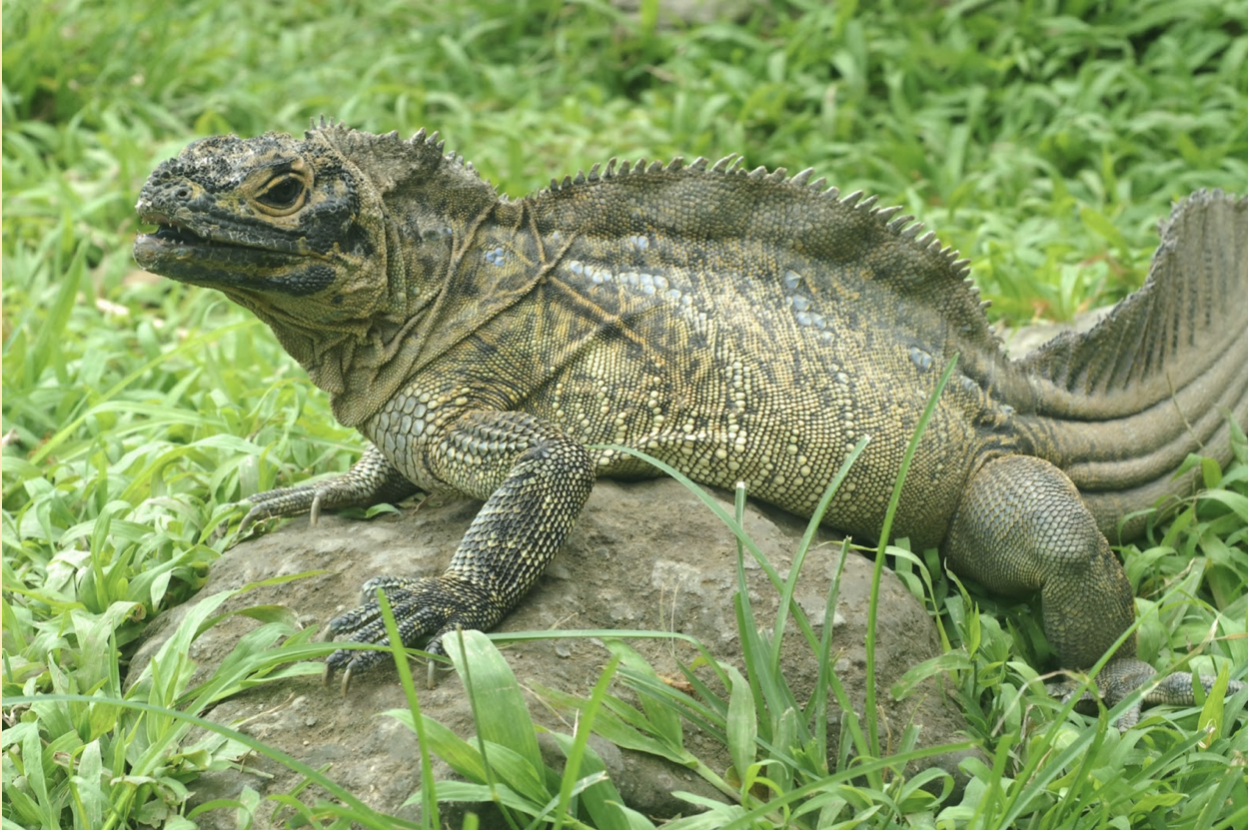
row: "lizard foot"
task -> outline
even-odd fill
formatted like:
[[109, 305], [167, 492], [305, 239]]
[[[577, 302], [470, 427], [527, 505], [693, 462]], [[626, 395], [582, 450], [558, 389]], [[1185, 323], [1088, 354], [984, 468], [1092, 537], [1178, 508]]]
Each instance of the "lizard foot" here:
[[[1097, 678], [1100, 695], [1108, 706], [1112, 707], [1138, 688], [1154, 680], [1158, 672], [1150, 665], [1136, 659], [1124, 658], [1108, 662]], [[1186, 672], [1176, 672], [1162, 678], [1119, 718], [1117, 725], [1120, 731], [1126, 731], [1140, 722], [1142, 706], [1163, 704], [1182, 706], [1195, 705], [1196, 699], [1193, 690], [1193, 674]], [[1050, 694], [1065, 703], [1078, 692], [1082, 684], [1072, 679], [1047, 686]], [[1207, 675], [1195, 675], [1207, 694], [1212, 691], [1217, 678]], [[1243, 682], [1230, 680], [1226, 692], [1227, 697], [1246, 688]], [[1088, 692], [1084, 692], [1078, 704], [1093, 701], [1093, 696]]]
[[417, 488], [384, 458], [376, 447], [370, 447], [363, 456], [345, 473], [326, 480], [309, 484], [271, 490], [251, 496], [248, 501], [252, 506], [241, 523], [240, 534], [257, 522], [272, 518], [292, 516], [309, 513], [311, 524], [316, 525], [321, 509], [334, 510], [350, 507], [367, 507], [380, 503], [395, 503], [417, 492]]
[[[280, 488], [256, 494], [248, 499], [251, 507], [241, 522], [239, 530], [240, 534], [246, 531], [254, 524], [272, 518], [300, 515], [304, 513], [310, 513], [310, 524], [314, 525], [318, 522], [321, 506], [326, 500], [321, 488], [316, 485], [302, 485], [288, 488]], [[332, 486], [333, 481], [326, 483]]]
[[[445, 655], [440, 638], [457, 629], [489, 629], [501, 616], [489, 597], [474, 585], [453, 576], [443, 575], [431, 578], [379, 577], [368, 581], [363, 587], [363, 604], [331, 620], [328, 625], [330, 636], [349, 635], [349, 642], [384, 644], [389, 642], [382, 613], [375, 596], [376, 589], [381, 588], [388, 599], [403, 645], [411, 646], [427, 638], [423, 649], [433, 655]], [[354, 675], [390, 659], [388, 651], [372, 649], [337, 649], [326, 659], [325, 682], [331, 682], [336, 672], [343, 670], [341, 688], [345, 696]], [[429, 661], [429, 685], [432, 686], [435, 662]]]

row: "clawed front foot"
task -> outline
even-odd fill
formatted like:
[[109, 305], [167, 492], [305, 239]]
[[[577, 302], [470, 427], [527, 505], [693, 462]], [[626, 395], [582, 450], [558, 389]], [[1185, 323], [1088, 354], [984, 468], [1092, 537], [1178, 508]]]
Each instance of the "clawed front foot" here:
[[[489, 494], [442, 576], [421, 579], [379, 578], [364, 585], [364, 605], [329, 622], [329, 633], [347, 636], [356, 643], [383, 644], [389, 642], [375, 591], [380, 588], [388, 599], [403, 645], [412, 645], [428, 637], [427, 651], [441, 655], [441, 637], [455, 628], [489, 630], [532, 588], [572, 527], [593, 486], [595, 465], [585, 446], [525, 413], [475, 410], [465, 414], [427, 449], [431, 475], [464, 494]], [[373, 649], [340, 649], [327, 658], [326, 679], [342, 669], [344, 690], [354, 674], [387, 658], [384, 651]], [[351, 472], [365, 465], [364, 458]]]
[[[448, 575], [432, 578], [378, 577], [363, 585], [363, 605], [331, 620], [327, 629], [332, 636], [349, 635], [349, 641], [384, 645], [389, 643], [380, 606], [375, 595], [376, 589], [381, 588], [388, 600], [403, 644], [411, 647], [428, 637], [424, 650], [434, 655], [443, 655], [442, 636], [459, 628], [487, 630], [502, 617], [502, 610], [484, 592], [465, 580]], [[343, 670], [341, 685], [344, 696], [354, 675], [388, 659], [390, 653], [383, 649], [338, 649], [326, 659], [325, 682], [331, 682], [336, 672]], [[435, 664], [430, 661], [429, 682], [431, 686]]]
[[289, 516], [295, 516], [307, 513], [311, 524], [315, 525], [319, 519], [320, 510], [325, 501], [322, 489], [314, 485], [306, 485], [296, 487], [275, 489], [254, 495], [248, 501], [252, 506], [241, 522], [239, 530], [240, 534], [245, 532], [255, 524], [268, 519]]
[[394, 503], [418, 492], [417, 487], [383, 457], [377, 447], [370, 447], [347, 473], [324, 481], [292, 487], [276, 489], [254, 495], [248, 499], [252, 506], [240, 525], [240, 534], [257, 522], [272, 518], [309, 514], [311, 523], [316, 525], [321, 509], [334, 510], [350, 507], [367, 507], [382, 503]]
[[[1129, 657], [1109, 661], [1096, 679], [1100, 694], [1107, 706], [1114, 706], [1137, 689], [1153, 681], [1157, 674], [1156, 670], [1147, 663]], [[1143, 705], [1161, 705], [1194, 706], [1196, 699], [1193, 690], [1193, 674], [1186, 672], [1176, 672], [1162, 678], [1132, 706], [1122, 713], [1117, 724], [1120, 731], [1127, 731], [1139, 722]], [[1082, 684], [1071, 679], [1047, 686], [1048, 693], [1066, 703], [1080, 690]], [[1214, 676], [1196, 675], [1206, 694], [1211, 692], [1216, 681]], [[1227, 697], [1244, 689], [1246, 685], [1240, 681], [1230, 680], [1226, 692]], [[1092, 694], [1084, 692], [1079, 703], [1093, 700]]]

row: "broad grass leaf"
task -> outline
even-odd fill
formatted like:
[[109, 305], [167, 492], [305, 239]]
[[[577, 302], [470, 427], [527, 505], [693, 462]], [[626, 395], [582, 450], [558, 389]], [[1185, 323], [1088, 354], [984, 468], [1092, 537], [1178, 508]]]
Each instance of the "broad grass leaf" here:
[[474, 717], [480, 739], [505, 747], [525, 761], [534, 774], [543, 767], [534, 727], [524, 696], [506, 660], [485, 634], [474, 630], [447, 633], [442, 642], [464, 683], [465, 691], [472, 699]]
[[732, 681], [727, 722], [728, 748], [738, 775], [743, 781], [756, 756], [757, 727], [755, 701], [750, 685], [735, 667], [728, 666], [727, 670]]

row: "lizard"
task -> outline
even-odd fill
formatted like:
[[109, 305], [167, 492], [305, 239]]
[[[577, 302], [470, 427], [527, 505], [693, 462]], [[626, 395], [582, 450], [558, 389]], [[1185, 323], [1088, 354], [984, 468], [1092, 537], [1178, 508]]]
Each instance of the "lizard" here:
[[[751, 496], [807, 517], [855, 443], [870, 438], [831, 503], [823, 524], [860, 539], [878, 536], [903, 453], [944, 368], [957, 359], [908, 470], [893, 530], [919, 550], [938, 546], [949, 568], [1000, 596], [1040, 596], [1044, 631], [1064, 669], [1089, 670], [1134, 626], [1134, 592], [1108, 540], [1139, 535], [1149, 508], [1195, 491], [1196, 474], [1171, 475], [1192, 451], [1229, 462], [1231, 419], [1248, 420], [1248, 199], [1202, 190], [1180, 202], [1166, 222], [1146, 282], [1088, 334], [1060, 336], [1022, 361], [1007, 358], [962, 259], [913, 219], [856, 192], [845, 195], [808, 170], [746, 170], [741, 161], [608, 162], [512, 201], [432, 133], [375, 135], [322, 119], [300, 138], [285, 134], [202, 138], [158, 166], [141, 189], [136, 212], [155, 231], [137, 235], [133, 254], [142, 268], [184, 283], [216, 289], [260, 318], [330, 400], [334, 418], [371, 442], [351, 470], [332, 479], [255, 494], [242, 527], [264, 519], [400, 500], [415, 493], [454, 493], [484, 501], [444, 574], [426, 578], [384, 575], [365, 582], [363, 604], [329, 621], [328, 632], [361, 643], [388, 643], [374, 590], [388, 596], [403, 642], [439, 655], [442, 636], [458, 627], [489, 630], [522, 600], [565, 539], [598, 476], [653, 477], [655, 469], [617, 446], [642, 450], [706, 485], [730, 488], [743, 481]], [[1180, 672], [1162, 676], [1138, 657], [1134, 631], [1124, 638], [1097, 678], [1100, 696], [1111, 705], [1154, 681], [1139, 703], [1194, 701], [1193, 676]], [[385, 651], [351, 648], [327, 657], [326, 678], [342, 669], [342, 683], [385, 657]], [[1138, 703], [1119, 721], [1124, 729], [1139, 720]]]

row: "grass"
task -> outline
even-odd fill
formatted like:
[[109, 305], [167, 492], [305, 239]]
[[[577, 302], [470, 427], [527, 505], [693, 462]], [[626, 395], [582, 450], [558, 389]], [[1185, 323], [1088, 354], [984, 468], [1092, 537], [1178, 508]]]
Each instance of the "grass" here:
[[[653, 25], [653, 2], [637, 20], [595, 0], [424, 4], [247, 4], [5, 0], [3, 22], [3, 694], [30, 699], [4, 712], [4, 827], [191, 827], [186, 782], [244, 751], [225, 734], [188, 746], [184, 719], [141, 709], [139, 703], [194, 715], [216, 695], [276, 677], [313, 651], [279, 612], [212, 689], [191, 689], [185, 656], [169, 655], [161, 676], [122, 692], [128, 656], [151, 618], [195, 593], [232, 536], [214, 534], [243, 496], [316, 473], [345, 469], [360, 448], [261, 325], [217, 295], [147, 278], [130, 261], [136, 192], [149, 170], [193, 137], [220, 132], [296, 131], [321, 113], [373, 131], [434, 127], [510, 195], [607, 158], [744, 154], [748, 165], [812, 167], [846, 190], [864, 189], [915, 214], [972, 260], [972, 273], [1002, 322], [1065, 318], [1120, 298], [1142, 281], [1168, 202], [1202, 186], [1248, 192], [1248, 2], [1173, 2], [863, 3], [781, 2], [757, 6], [743, 22], [667, 28]], [[951, 646], [944, 667], [990, 763], [976, 767], [961, 803], [926, 801], [899, 779], [811, 779], [756, 739], [785, 728], [748, 684], [775, 674], [758, 663], [744, 687], [727, 676], [722, 721], [734, 759], [791, 794], [808, 785], [819, 809], [788, 820], [860, 821], [867, 826], [1232, 828], [1248, 821], [1242, 703], [1155, 712], [1128, 734], [1068, 714], [1029, 685], [1048, 648], [1027, 607], [966, 593], [922, 552], [898, 556], [901, 575], [938, 615]], [[1209, 671], [1248, 664], [1248, 459], [1241, 443], [1237, 466], [1204, 470], [1211, 494], [1123, 557], [1139, 600], [1142, 658], [1164, 666], [1216, 635], [1193, 662]], [[649, 723], [670, 724], [680, 700], [645, 698]], [[620, 678], [644, 691], [644, 670], [621, 659]], [[558, 780], [556, 814], [579, 784]]]

